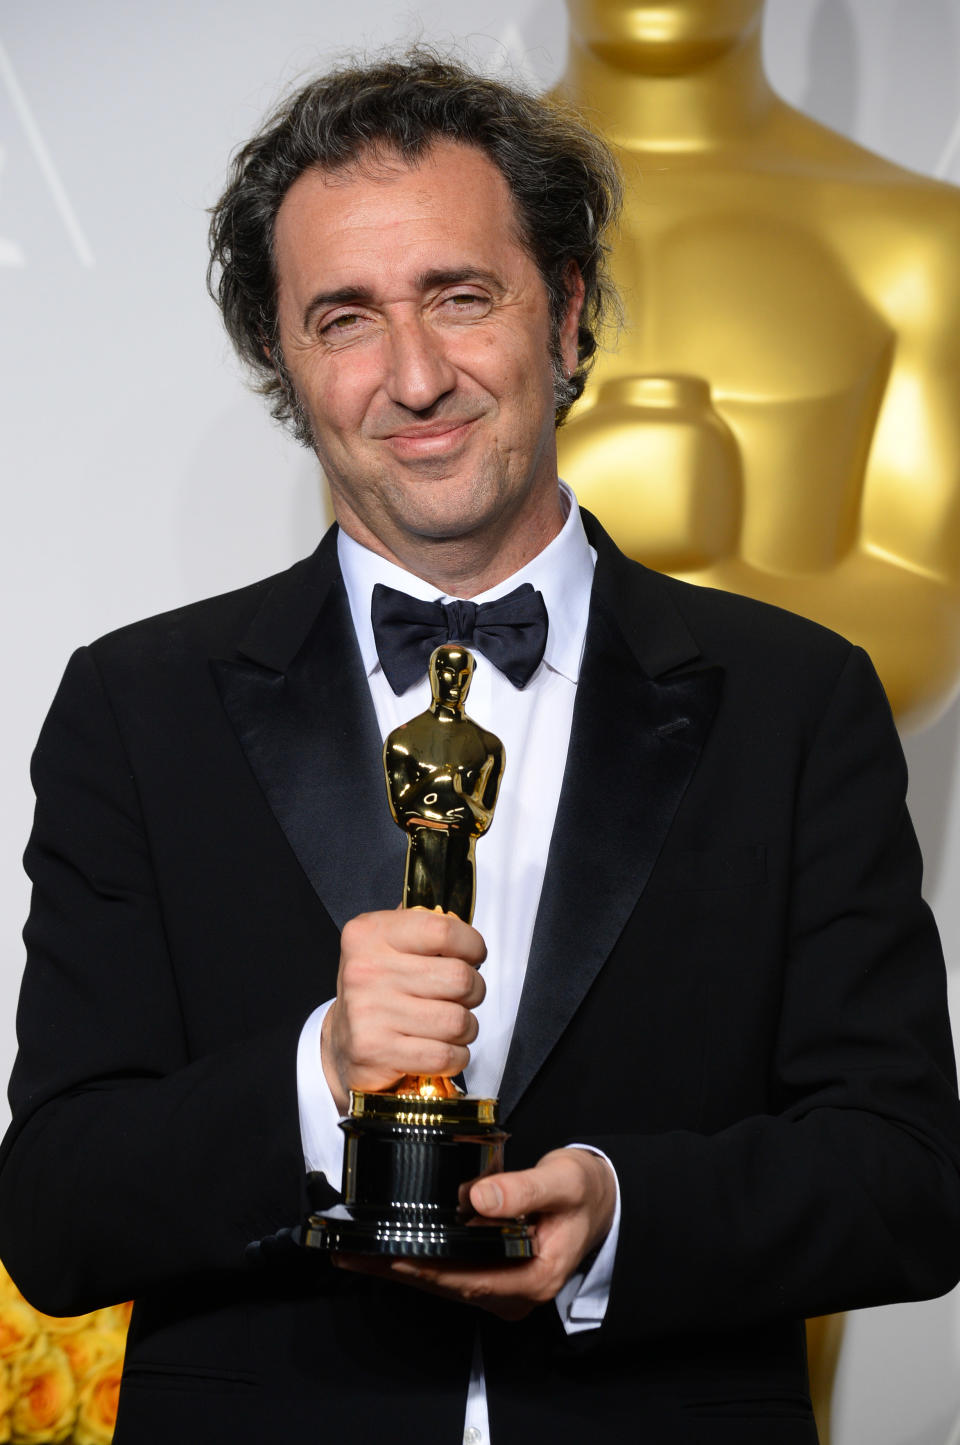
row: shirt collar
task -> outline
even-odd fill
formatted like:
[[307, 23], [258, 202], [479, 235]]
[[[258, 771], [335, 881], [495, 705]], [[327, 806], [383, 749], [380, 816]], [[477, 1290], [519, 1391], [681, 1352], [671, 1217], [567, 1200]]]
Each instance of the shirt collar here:
[[[526, 582], [542, 593], [550, 622], [543, 663], [575, 683], [578, 679], [585, 637], [596, 554], [586, 538], [574, 493], [561, 481], [561, 496], [568, 515], [560, 532], [539, 554], [513, 575], [472, 599], [478, 603], [494, 600]], [[396, 588], [422, 600], [451, 600], [433, 585], [364, 547], [340, 529], [337, 536], [338, 555], [363, 663], [368, 677], [380, 669], [370, 615], [372, 592], [377, 583]]]

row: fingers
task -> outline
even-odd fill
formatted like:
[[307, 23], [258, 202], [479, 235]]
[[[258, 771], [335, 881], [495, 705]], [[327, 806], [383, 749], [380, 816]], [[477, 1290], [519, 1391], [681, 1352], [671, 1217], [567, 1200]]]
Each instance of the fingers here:
[[455, 916], [417, 909], [372, 913], [351, 920], [343, 929], [337, 996], [323, 1023], [321, 1050], [324, 1072], [337, 1104], [343, 1111], [350, 1090], [386, 1089], [403, 1074], [455, 1074], [465, 1068], [478, 1027], [472, 1012], [484, 998], [485, 984], [477, 968], [487, 954], [481, 934]]
[[352, 1272], [392, 1279], [433, 1295], [475, 1305], [506, 1319], [522, 1319], [539, 1303], [551, 1297], [545, 1291], [549, 1286], [544, 1283], [548, 1274], [536, 1260], [494, 1268], [468, 1267], [457, 1268], [427, 1261], [395, 1260], [339, 1253], [330, 1256], [336, 1267]]
[[570, 1148], [548, 1153], [533, 1169], [488, 1176], [476, 1182], [470, 1190], [470, 1202], [479, 1214], [492, 1218], [529, 1217], [536, 1222], [538, 1254], [554, 1261], [564, 1273], [558, 1289], [585, 1255], [599, 1246], [610, 1231], [616, 1207], [617, 1188], [614, 1173], [606, 1160], [584, 1149]]
[[462, 959], [476, 967], [486, 958], [486, 945], [477, 930], [453, 914], [437, 912], [419, 908], [375, 912], [358, 916], [345, 925], [342, 937], [342, 946], [372, 946], [385, 943], [394, 950], [421, 955], [436, 955]]
[[554, 1297], [563, 1283], [556, 1283], [556, 1272], [550, 1262], [535, 1258], [523, 1263], [506, 1265], [492, 1269], [437, 1267], [425, 1261], [400, 1260], [394, 1262], [390, 1272], [397, 1279], [425, 1292], [473, 1305], [501, 1318], [513, 1320], [524, 1318], [539, 1304], [546, 1303]]
[[534, 1169], [485, 1177], [471, 1188], [471, 1203], [490, 1218], [527, 1214], [535, 1223], [533, 1260], [495, 1267], [467, 1267], [448, 1262], [421, 1260], [370, 1261], [350, 1256], [335, 1257], [340, 1267], [367, 1273], [387, 1274], [420, 1290], [473, 1304], [508, 1319], [521, 1318], [537, 1305], [552, 1300], [590, 1252], [606, 1237], [612, 1221], [615, 1192], [614, 1174], [605, 1160], [582, 1149], [563, 1149], [546, 1155]]
[[495, 1218], [510, 1217], [577, 1208], [586, 1203], [589, 1193], [591, 1162], [603, 1163], [584, 1151], [564, 1149], [548, 1154], [532, 1169], [486, 1176], [472, 1186], [470, 1194], [471, 1203], [478, 1213]]
[[384, 977], [410, 996], [432, 999], [446, 999], [474, 1009], [484, 998], [485, 984], [478, 968], [487, 955], [482, 935], [454, 915], [438, 914], [418, 909], [366, 914], [352, 920], [344, 927], [341, 940], [341, 959], [338, 997], [345, 986], [360, 988], [379, 986]]
[[458, 1003], [415, 996], [400, 996], [397, 1000], [392, 1022], [398, 1032], [412, 1038], [422, 1037], [464, 1046], [473, 1042], [478, 1032], [478, 1023], [470, 1009]]

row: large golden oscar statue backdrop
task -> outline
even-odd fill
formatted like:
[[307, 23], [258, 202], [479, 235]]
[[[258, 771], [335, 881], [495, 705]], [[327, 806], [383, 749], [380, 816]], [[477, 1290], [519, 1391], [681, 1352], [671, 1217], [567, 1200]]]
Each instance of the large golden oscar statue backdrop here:
[[662, 571], [785, 606], [830, 626], [868, 648], [902, 726], [917, 727], [944, 709], [960, 676], [960, 191], [902, 170], [782, 103], [765, 78], [760, 47], [764, 0], [569, 0], [570, 62], [559, 89], [618, 145], [627, 175], [627, 204], [614, 267], [625, 300], [626, 322], [616, 350], [601, 356], [586, 396], [561, 434], [561, 473], [630, 555]]
[[[569, 0], [570, 51], [559, 89], [619, 148], [627, 185], [623, 225], [613, 265], [626, 310], [618, 346], [600, 354], [588, 392], [560, 434], [560, 472], [631, 556], [663, 572], [779, 604], [823, 623], [865, 646], [876, 664], [901, 727], [923, 726], [948, 705], [960, 676], [960, 190], [904, 171], [780, 101], [764, 75], [761, 0]], [[843, 1321], [830, 1316], [807, 1326], [812, 1392], [822, 1439], [829, 1440], [830, 1398]]]

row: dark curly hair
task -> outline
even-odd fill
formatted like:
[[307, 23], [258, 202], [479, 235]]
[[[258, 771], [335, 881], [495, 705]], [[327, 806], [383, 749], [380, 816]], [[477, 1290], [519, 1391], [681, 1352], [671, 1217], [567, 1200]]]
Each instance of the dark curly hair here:
[[[605, 269], [608, 247], [604, 238], [619, 209], [623, 190], [618, 167], [608, 147], [567, 107], [475, 73], [421, 46], [399, 57], [340, 68], [301, 87], [270, 115], [258, 134], [235, 155], [227, 188], [211, 211], [208, 289], [220, 308], [230, 338], [278, 420], [290, 424], [298, 440], [310, 445], [309, 425], [287, 375], [279, 343], [273, 249], [275, 218], [288, 189], [311, 167], [335, 172], [378, 150], [415, 164], [439, 138], [480, 148], [498, 168], [510, 186], [519, 219], [521, 239], [538, 267], [547, 289], [554, 340], [557, 426], [583, 391], [601, 327], [619, 312], [617, 296]], [[565, 278], [571, 260], [580, 268], [586, 290], [579, 330], [577, 369], [568, 381], [559, 368], [558, 336], [568, 299]]]

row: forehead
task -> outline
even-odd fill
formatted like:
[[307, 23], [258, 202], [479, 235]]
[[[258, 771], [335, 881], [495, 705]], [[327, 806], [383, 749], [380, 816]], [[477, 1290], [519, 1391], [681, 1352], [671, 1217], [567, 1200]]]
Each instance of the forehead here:
[[465, 268], [515, 270], [534, 266], [522, 244], [516, 208], [505, 177], [481, 150], [446, 140], [432, 146], [415, 165], [395, 155], [368, 154], [356, 164], [333, 173], [313, 169], [300, 176], [287, 193], [277, 214], [274, 242], [277, 277], [281, 291], [289, 287], [295, 293], [322, 280], [325, 287], [365, 285], [423, 271]]

